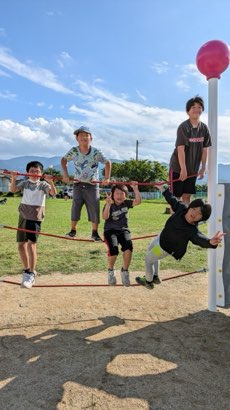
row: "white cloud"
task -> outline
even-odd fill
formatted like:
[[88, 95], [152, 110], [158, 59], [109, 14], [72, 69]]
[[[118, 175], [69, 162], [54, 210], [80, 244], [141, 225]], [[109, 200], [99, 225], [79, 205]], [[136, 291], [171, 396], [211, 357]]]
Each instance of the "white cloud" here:
[[47, 11], [46, 14], [45, 12], [46, 16], [50, 17], [61, 16], [62, 14], [62, 12], [57, 10], [53, 11], [49, 10], [51, 11]]
[[68, 140], [75, 140], [70, 136], [73, 135], [73, 124], [60, 118], [50, 121], [43, 118], [35, 118], [37, 119], [28, 118], [27, 123], [26, 124], [22, 124], [9, 120], [4, 120], [0, 121], [0, 127], [1, 131], [0, 136], [0, 145], [4, 147], [1, 151], [1, 159], [24, 155], [32, 155], [36, 154], [39, 156], [44, 156], [46, 157], [64, 154], [69, 148]]
[[72, 58], [68, 52], [64, 51], [60, 54], [60, 55], [57, 61], [59, 66], [62, 68], [63, 68], [68, 64], [72, 62]]
[[102, 83], [105, 81], [101, 78], [97, 77], [93, 79], [93, 81], [96, 85], [98, 83]]
[[63, 85], [59, 82], [55, 75], [49, 70], [41, 67], [35, 66], [30, 63], [25, 64], [21, 62], [17, 59], [9, 54], [8, 50], [4, 48], [0, 48], [0, 65], [10, 71], [16, 74], [42, 86], [64, 94], [74, 94], [74, 92]]
[[36, 105], [39, 107], [43, 107], [46, 106], [46, 103], [41, 101], [39, 103], [38, 101]]
[[11, 76], [9, 74], [2, 70], [0, 70], [0, 77], [6, 77], [10, 78]]
[[8, 100], [15, 100], [17, 96], [16, 94], [12, 93], [11, 92], [6, 90], [7, 91], [0, 92], [0, 98]]
[[194, 80], [201, 84], [207, 84], [206, 79], [204, 75], [200, 73], [196, 65], [192, 63], [188, 64], [180, 65], [176, 64], [176, 65], [169, 66], [169, 63], [165, 61], [159, 63], [155, 62], [151, 67], [157, 74], [161, 75], [167, 73], [170, 69], [171, 75], [171, 82], [174, 82], [177, 88], [185, 92], [190, 91], [194, 85], [193, 84], [192, 80]]
[[207, 81], [205, 76], [199, 72], [198, 68], [197, 68], [196, 64], [193, 64], [191, 63], [189, 64], [178, 66], [181, 73], [180, 76], [180, 78], [185, 79], [187, 80], [192, 78], [196, 79], [199, 83], [203, 84], [207, 84]]
[[186, 92], [190, 90], [191, 88], [191, 86], [183, 80], [182, 79], [177, 81], [176, 82], [176, 86]]
[[151, 65], [151, 69], [157, 73], [158, 74], [164, 74], [168, 72], [169, 70], [169, 66], [168, 62], [164, 61], [158, 63], [156, 62]]
[[[23, 124], [7, 120], [0, 121], [0, 130], [1, 158], [8, 158], [16, 156], [34, 154], [46, 157], [65, 154], [76, 142], [72, 131], [81, 125], [88, 125], [93, 131], [93, 145], [102, 149], [109, 158], [124, 159], [136, 158], [136, 141], [139, 140], [139, 159], [145, 159], [169, 162], [175, 143], [177, 126], [187, 117], [184, 111], [175, 111], [158, 107], [154, 107], [141, 103], [137, 103], [113, 94], [106, 90], [78, 80], [79, 94], [82, 101], [80, 107], [76, 104], [69, 107], [69, 112], [72, 116], [72, 119], [57, 118], [50, 120], [42, 117], [38, 118], [30, 118]], [[226, 115], [218, 117], [219, 133], [219, 162], [229, 162], [230, 154], [230, 141], [229, 137], [230, 117]], [[202, 120], [207, 123], [207, 114], [202, 114]]]
[[139, 97], [145, 102], [147, 101], [147, 99], [140, 91], [136, 89], [136, 92]]

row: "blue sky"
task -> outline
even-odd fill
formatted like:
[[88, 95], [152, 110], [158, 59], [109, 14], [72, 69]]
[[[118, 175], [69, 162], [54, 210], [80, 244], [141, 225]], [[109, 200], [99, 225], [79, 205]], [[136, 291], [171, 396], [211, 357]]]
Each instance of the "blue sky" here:
[[[201, 118], [207, 124], [208, 83], [196, 66], [196, 55], [201, 46], [208, 41], [216, 39], [230, 44], [229, 32], [230, 0], [176, 1], [160, 0], [1, 0], [0, 31], [0, 160], [23, 155], [35, 155], [48, 157], [65, 154], [76, 143], [72, 131], [83, 124], [89, 126], [93, 132], [93, 145], [101, 149], [109, 158], [120, 159], [135, 158], [137, 139], [139, 143], [138, 158], [168, 162], [175, 143], [177, 126], [186, 119], [185, 104], [188, 99], [198, 94], [204, 97], [206, 109]], [[230, 163], [230, 67], [218, 82], [218, 162]]]

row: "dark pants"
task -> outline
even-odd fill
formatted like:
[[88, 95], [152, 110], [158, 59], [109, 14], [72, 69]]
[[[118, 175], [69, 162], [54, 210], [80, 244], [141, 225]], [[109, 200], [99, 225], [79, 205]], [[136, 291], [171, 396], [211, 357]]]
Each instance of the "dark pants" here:
[[125, 229], [126, 230], [109, 230], [104, 232], [104, 237], [106, 245], [107, 243], [108, 249], [108, 256], [112, 256], [117, 255], [119, 254], [119, 250], [118, 245], [119, 243], [121, 245], [121, 249], [123, 252], [127, 250], [133, 251], [133, 246], [131, 238], [131, 234], [129, 230]]
[[75, 183], [73, 189], [73, 198], [71, 216], [71, 221], [79, 221], [81, 216], [81, 211], [84, 203], [87, 209], [88, 220], [94, 223], [99, 224], [100, 220], [100, 196], [99, 191], [98, 184], [93, 184], [85, 183], [79, 182], [81, 183]]

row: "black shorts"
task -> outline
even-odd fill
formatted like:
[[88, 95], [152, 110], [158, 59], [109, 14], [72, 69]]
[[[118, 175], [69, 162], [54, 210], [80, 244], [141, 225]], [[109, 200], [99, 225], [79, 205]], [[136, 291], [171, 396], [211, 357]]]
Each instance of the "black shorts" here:
[[[41, 221], [39, 221], [27, 220], [20, 216], [19, 215], [18, 228], [31, 230], [32, 231], [40, 232], [41, 228]], [[29, 240], [34, 243], [36, 243], [39, 235], [31, 232], [17, 231], [17, 242], [26, 242]]]
[[175, 197], [179, 198], [184, 194], [195, 194], [196, 192], [196, 181], [197, 177], [196, 176], [190, 177], [183, 181], [179, 180], [180, 174], [175, 172], [170, 172], [170, 188], [172, 192]]
[[106, 244], [108, 248], [108, 256], [112, 256], [117, 255], [119, 254], [119, 250], [118, 245], [119, 243], [121, 245], [121, 249], [123, 252], [127, 250], [133, 251], [133, 246], [131, 238], [131, 234], [129, 230], [128, 229], [122, 230], [111, 230], [113, 229], [104, 232], [104, 239]]

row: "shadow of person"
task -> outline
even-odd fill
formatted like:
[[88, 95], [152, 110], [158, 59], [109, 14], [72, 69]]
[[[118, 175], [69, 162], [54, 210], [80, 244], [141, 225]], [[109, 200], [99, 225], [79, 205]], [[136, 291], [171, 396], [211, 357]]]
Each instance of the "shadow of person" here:
[[[1, 354], [0, 383], [1, 389], [0, 408], [5, 410], [38, 409], [52, 410], [62, 401], [64, 385], [68, 382], [94, 389], [121, 399], [129, 398], [146, 400], [149, 409], [223, 409], [229, 408], [229, 389], [230, 363], [229, 346], [230, 318], [224, 315], [203, 311], [198, 313], [168, 321], [155, 323], [142, 323], [142, 328], [127, 332], [125, 319], [113, 316], [99, 318], [93, 326], [91, 321], [88, 328], [73, 330], [54, 328], [30, 338], [19, 335], [1, 337], [0, 350]], [[72, 407], [65, 408], [82, 409], [77, 404], [76, 392], [72, 392]], [[117, 334], [111, 337], [108, 332], [113, 327]], [[104, 409], [113, 407], [99, 406]]]

